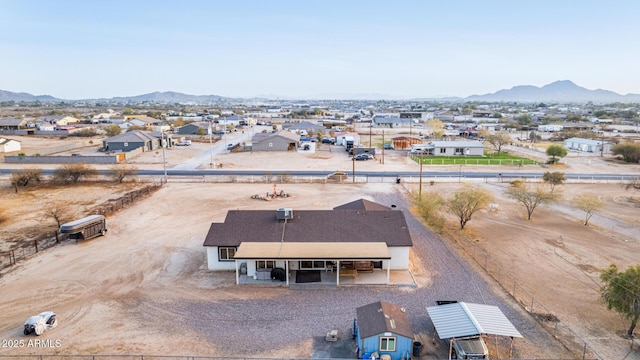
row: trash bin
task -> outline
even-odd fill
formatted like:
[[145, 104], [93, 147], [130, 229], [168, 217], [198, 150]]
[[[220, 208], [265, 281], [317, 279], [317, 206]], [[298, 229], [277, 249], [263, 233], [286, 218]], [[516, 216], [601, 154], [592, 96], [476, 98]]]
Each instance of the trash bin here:
[[414, 341], [413, 344], [413, 351], [412, 353], [414, 357], [419, 357], [421, 353], [423, 345], [422, 343], [418, 341]]

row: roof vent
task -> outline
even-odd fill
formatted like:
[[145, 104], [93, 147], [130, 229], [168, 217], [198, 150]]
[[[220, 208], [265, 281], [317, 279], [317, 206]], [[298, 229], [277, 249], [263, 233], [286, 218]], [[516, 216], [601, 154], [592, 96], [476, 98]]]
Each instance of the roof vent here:
[[277, 211], [277, 219], [280, 220], [289, 220], [293, 219], [293, 210], [290, 208], [278, 208]]

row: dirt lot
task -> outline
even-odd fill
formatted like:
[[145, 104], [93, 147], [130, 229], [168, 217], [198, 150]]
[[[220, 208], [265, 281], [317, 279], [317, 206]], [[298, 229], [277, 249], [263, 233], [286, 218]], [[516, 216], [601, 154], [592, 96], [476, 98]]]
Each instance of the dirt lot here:
[[[61, 340], [62, 346], [52, 349], [30, 348], [0, 350], [0, 354], [35, 353], [63, 353], [220, 354], [227, 350], [184, 326], [178, 331], [147, 330], [145, 326], [164, 313], [162, 308], [150, 309], [138, 305], [148, 300], [179, 297], [186, 302], [209, 298], [214, 303], [223, 300], [243, 300], [283, 296], [285, 290], [263, 291], [234, 287], [232, 275], [211, 276], [206, 267], [202, 241], [212, 221], [222, 221], [228, 209], [271, 209], [282, 205], [250, 199], [250, 195], [270, 191], [271, 184], [187, 184], [170, 183], [150, 198], [111, 216], [108, 236], [79, 244], [68, 244], [43, 252], [0, 277], [2, 289], [0, 339], [22, 339], [20, 325], [28, 316], [53, 307], [63, 320], [58, 328], [42, 337]], [[639, 263], [640, 251], [638, 193], [624, 190], [619, 184], [578, 184], [560, 186], [566, 200], [581, 192], [595, 192], [606, 201], [606, 207], [594, 216], [589, 227], [581, 224], [583, 214], [570, 207], [567, 201], [537, 209], [531, 221], [526, 220], [524, 209], [503, 195], [507, 184], [485, 184], [496, 197], [497, 211], [484, 210], [469, 223], [464, 235], [489, 252], [492, 260], [506, 269], [535, 295], [535, 299], [555, 314], [605, 359], [640, 359], [638, 351], [629, 353], [629, 342], [619, 337], [629, 324], [598, 302], [598, 270], [614, 262], [621, 268]], [[327, 149], [314, 154], [285, 154], [286, 158], [273, 162], [259, 154], [219, 154], [215, 160], [230, 168], [349, 170], [352, 164], [345, 153]], [[352, 200], [362, 192], [390, 191], [391, 184], [345, 185], [282, 185], [278, 187], [294, 196], [285, 200], [288, 207], [304, 209], [329, 209], [338, 204]], [[59, 194], [51, 191], [11, 193], [6, 177], [0, 179], [3, 206], [11, 204], [5, 214], [30, 226], [42, 220], [42, 215], [32, 209], [42, 208]], [[384, 165], [379, 161], [360, 162], [358, 166], [373, 170], [416, 170], [417, 166], [399, 152], [388, 152]], [[209, 144], [196, 144], [190, 147], [170, 150], [167, 162], [173, 166], [202, 155]], [[81, 203], [90, 204], [113, 197], [118, 191], [106, 186], [102, 190], [91, 187], [72, 193]], [[580, 158], [565, 167], [566, 172], [582, 172], [611, 169], [610, 163]], [[311, 341], [265, 352], [262, 356], [308, 356]], [[147, 153], [136, 160], [136, 167], [162, 168], [161, 154]], [[422, 190], [436, 192], [445, 197], [458, 187], [457, 183], [438, 183]], [[416, 184], [402, 184], [407, 191], [416, 191]], [[622, 173], [638, 172], [637, 167], [624, 167]], [[543, 171], [536, 166], [524, 170]]]

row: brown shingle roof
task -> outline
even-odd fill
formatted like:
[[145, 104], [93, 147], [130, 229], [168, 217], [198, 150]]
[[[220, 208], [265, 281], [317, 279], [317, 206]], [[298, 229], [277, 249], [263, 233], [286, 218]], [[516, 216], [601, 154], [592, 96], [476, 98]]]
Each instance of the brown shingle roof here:
[[360, 199], [349, 203], [338, 206], [333, 208], [335, 210], [392, 210], [391, 208], [365, 199]]
[[387, 332], [391, 332], [409, 338], [413, 339], [414, 335], [407, 315], [402, 308], [396, 305], [380, 301], [360, 307], [356, 309], [357, 317], [357, 322], [361, 338], [366, 338]]
[[243, 242], [277, 242], [281, 241], [292, 242], [385, 242], [389, 246], [413, 246], [403, 211], [393, 210], [384, 211], [378, 210], [293, 210], [293, 219], [286, 222], [277, 220], [277, 211], [273, 210], [233, 210], [228, 212], [224, 223], [212, 223], [203, 245], [208, 246], [238, 246]]

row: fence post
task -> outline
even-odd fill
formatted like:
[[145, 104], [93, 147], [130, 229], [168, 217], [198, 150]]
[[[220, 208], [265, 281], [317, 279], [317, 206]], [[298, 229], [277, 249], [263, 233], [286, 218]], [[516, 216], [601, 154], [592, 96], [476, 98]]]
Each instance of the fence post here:
[[38, 240], [36, 240], [38, 239], [34, 240], [34, 245], [36, 254], [38, 251]]
[[534, 299], [533, 295], [531, 301], [530, 313], [534, 314], [533, 313]]

